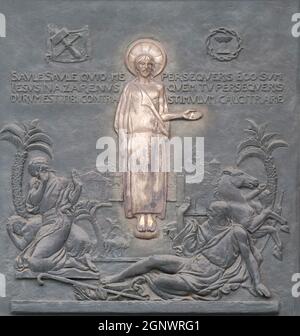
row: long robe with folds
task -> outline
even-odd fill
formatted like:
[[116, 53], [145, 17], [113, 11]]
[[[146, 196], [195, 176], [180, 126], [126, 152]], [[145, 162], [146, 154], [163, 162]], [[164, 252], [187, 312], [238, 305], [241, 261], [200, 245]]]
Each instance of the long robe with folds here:
[[[121, 96], [116, 113], [114, 127], [119, 136], [126, 136], [126, 148], [124, 153], [121, 148], [119, 148], [119, 156], [125, 165], [122, 164], [124, 169], [123, 182], [124, 207], [126, 218], [132, 218], [139, 214], [154, 214], [163, 220], [165, 216], [167, 195], [167, 180], [166, 163], [169, 158], [167, 152], [165, 143], [169, 136], [169, 123], [162, 120], [162, 115], [167, 113], [167, 103], [165, 95], [157, 110], [155, 103], [135, 79], [126, 85]], [[151, 158], [154, 159], [156, 167], [155, 171], [151, 170]], [[160, 144], [156, 148], [155, 154], [152, 146], [155, 142]], [[136, 168], [136, 163], [142, 168], [139, 172]], [[144, 168], [148, 166], [148, 171]]]

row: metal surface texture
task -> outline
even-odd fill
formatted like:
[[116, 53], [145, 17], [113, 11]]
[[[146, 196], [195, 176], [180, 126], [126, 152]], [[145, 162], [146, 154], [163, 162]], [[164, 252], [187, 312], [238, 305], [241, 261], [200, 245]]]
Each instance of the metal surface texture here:
[[1, 0], [2, 35], [0, 42], [0, 309], [1, 315], [46, 313], [63, 314], [118, 313], [251, 314], [299, 315], [300, 262], [299, 173], [299, 38], [295, 37], [293, 15], [299, 11], [300, 2], [296, 0], [183, 1]]

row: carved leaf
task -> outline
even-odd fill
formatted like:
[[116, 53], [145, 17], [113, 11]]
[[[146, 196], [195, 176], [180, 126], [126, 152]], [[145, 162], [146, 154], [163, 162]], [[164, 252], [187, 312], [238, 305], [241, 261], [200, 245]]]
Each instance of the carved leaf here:
[[91, 299], [87, 294], [85, 290], [80, 287], [76, 286], [73, 286], [74, 295], [75, 297], [78, 301], [82, 301], [91, 300]]
[[36, 143], [31, 144], [26, 147], [27, 151], [37, 150], [41, 151], [45, 153], [52, 159], [53, 157], [53, 152], [50, 146], [45, 144], [45, 143], [36, 142]]
[[272, 140], [274, 141], [270, 142], [267, 148], [268, 153], [270, 154], [276, 149], [282, 147], [288, 147], [288, 143], [283, 140]]
[[23, 145], [23, 144], [20, 138], [17, 136], [11, 133], [5, 132], [7, 133], [1, 134], [0, 135], [0, 140], [5, 141], [7, 141], [13, 144], [18, 148], [22, 147]]
[[268, 125], [267, 121], [266, 123], [261, 124], [258, 129], [258, 136], [260, 140], [264, 135], [265, 132]]
[[269, 141], [273, 138], [279, 135], [278, 133], [269, 133], [265, 134], [262, 138], [261, 141], [263, 145], [267, 145], [268, 141]]
[[28, 133], [27, 132], [29, 128], [29, 127], [28, 123], [24, 122], [21, 123], [21, 124], [23, 128], [24, 133]]
[[258, 147], [259, 149], [260, 145], [260, 144], [256, 139], [252, 138], [251, 139], [247, 139], [239, 144], [238, 147], [238, 152], [242, 151], [244, 149], [250, 146], [254, 147]]
[[28, 135], [31, 136], [38, 133], [44, 133], [44, 131], [40, 128], [33, 128], [28, 131]]
[[259, 127], [254, 121], [250, 119], [246, 119], [246, 122], [247, 120], [250, 124], [250, 129], [251, 129], [257, 133], [258, 133]]
[[99, 287], [100, 288], [95, 289], [85, 288], [77, 286], [73, 286], [74, 296], [75, 294], [76, 299], [80, 301], [85, 300], [83, 301], [90, 300], [106, 300], [108, 296], [107, 291]]
[[31, 136], [30, 137], [27, 141], [26, 145], [32, 144], [36, 142], [41, 142], [47, 144], [52, 147], [53, 143], [52, 139], [46, 134], [44, 133], [39, 132]]
[[0, 132], [0, 134], [5, 134], [3, 133], [7, 132], [16, 136], [17, 138], [18, 136], [23, 143], [23, 138], [25, 134], [24, 128], [23, 130], [19, 125], [15, 124], [7, 124]]
[[257, 134], [256, 131], [255, 131], [252, 129], [244, 129], [245, 132], [250, 134], [251, 135], [256, 135]]
[[263, 161], [264, 161], [266, 157], [266, 153], [264, 151], [259, 148], [255, 147], [247, 147], [247, 148], [240, 152], [237, 159], [237, 165], [238, 165], [247, 158], [254, 157], [261, 159]]
[[31, 121], [31, 125], [34, 127], [37, 127], [39, 123], [39, 119], [35, 119]]

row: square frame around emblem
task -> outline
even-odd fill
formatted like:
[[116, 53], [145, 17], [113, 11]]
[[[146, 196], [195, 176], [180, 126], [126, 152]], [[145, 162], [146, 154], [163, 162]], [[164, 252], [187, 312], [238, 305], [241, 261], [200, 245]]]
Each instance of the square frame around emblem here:
[[75, 29], [71, 30], [64, 27], [52, 24], [48, 24], [48, 29], [47, 48], [46, 59], [48, 62], [69, 63], [75, 63], [87, 61], [91, 56], [91, 47], [89, 35], [89, 29], [87, 25], [86, 25], [79, 29]]

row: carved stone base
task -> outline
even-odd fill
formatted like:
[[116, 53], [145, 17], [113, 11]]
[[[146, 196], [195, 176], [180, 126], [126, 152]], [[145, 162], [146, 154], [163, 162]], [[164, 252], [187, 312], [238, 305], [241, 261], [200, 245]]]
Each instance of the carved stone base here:
[[145, 232], [141, 232], [136, 229], [135, 228], [134, 235], [135, 237], [140, 239], [144, 239], [148, 240], [156, 238], [159, 236], [159, 231], [155, 230], [157, 231], [151, 232], [147, 231]]
[[142, 314], [149, 313], [171, 313], [176, 314], [184, 312], [186, 314], [220, 314], [226, 312], [226, 314], [278, 314], [279, 310], [279, 302], [275, 300], [269, 301], [229, 301], [207, 302], [183, 302], [179, 300], [160, 302], [153, 301], [139, 302], [124, 301], [120, 302], [106, 302], [103, 304], [100, 302], [56, 301], [29, 301], [14, 300], [11, 304], [11, 311], [16, 314], [29, 313], [100, 313], [104, 314], [117, 313], [138, 313]]

